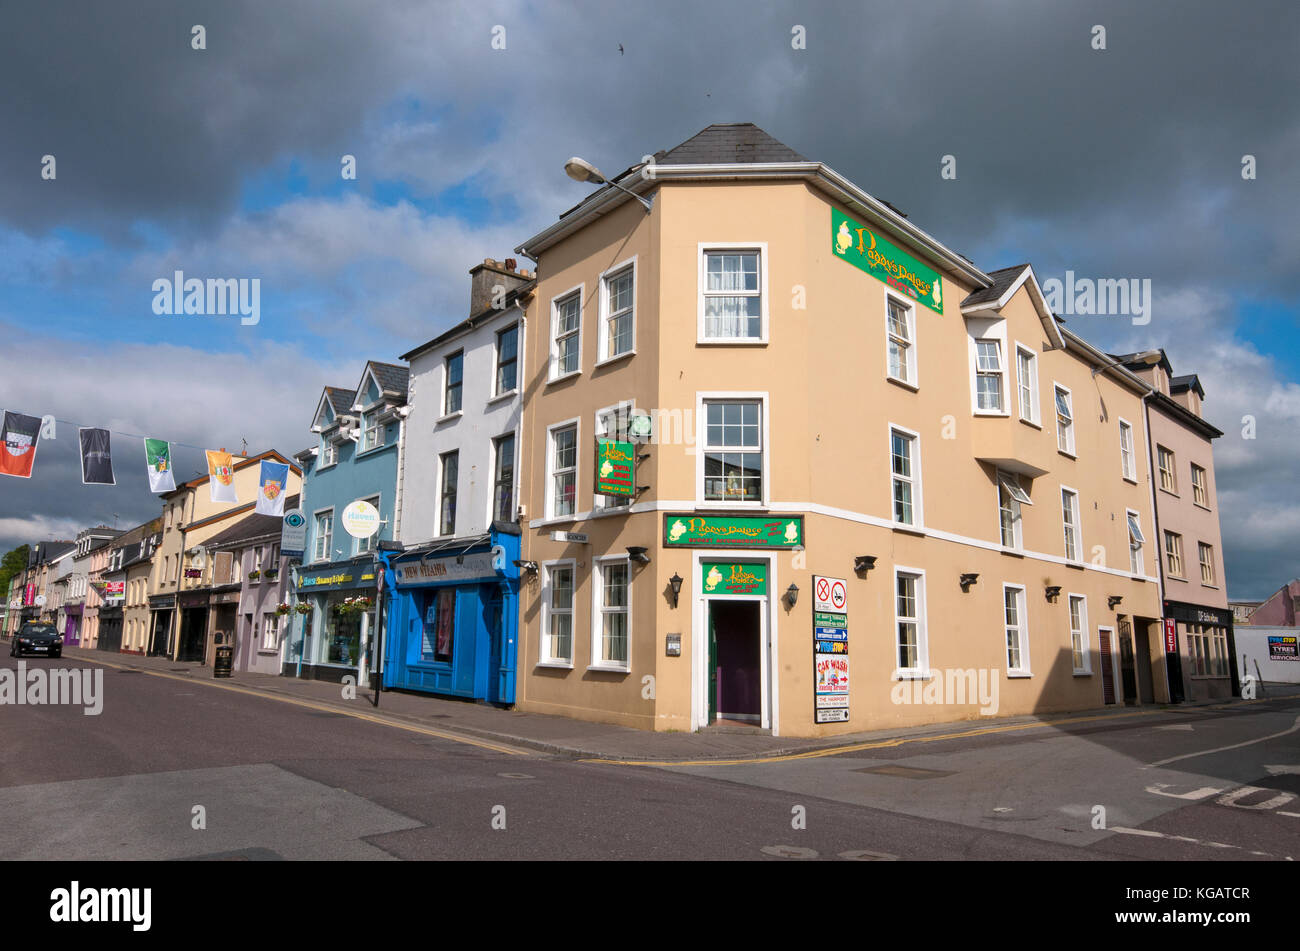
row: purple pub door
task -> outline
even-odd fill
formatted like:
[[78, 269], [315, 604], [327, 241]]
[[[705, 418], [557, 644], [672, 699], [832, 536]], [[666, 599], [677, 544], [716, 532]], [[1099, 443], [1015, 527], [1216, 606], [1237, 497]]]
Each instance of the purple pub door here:
[[78, 614], [69, 614], [66, 618], [64, 637], [65, 645], [77, 645], [79, 642], [80, 624], [81, 616]]

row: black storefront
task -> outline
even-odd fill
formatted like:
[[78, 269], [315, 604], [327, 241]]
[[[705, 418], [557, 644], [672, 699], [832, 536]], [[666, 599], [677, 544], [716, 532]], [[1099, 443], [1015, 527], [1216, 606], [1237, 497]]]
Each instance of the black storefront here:
[[149, 598], [152, 627], [147, 652], [148, 656], [171, 656], [171, 639], [176, 598], [174, 594], [153, 596]]
[[120, 652], [122, 640], [123, 626], [123, 609], [119, 603], [114, 605], [101, 607], [99, 611], [99, 629], [96, 647], [101, 651]]
[[209, 608], [210, 590], [205, 588], [200, 590], [182, 593], [177, 596], [180, 617], [176, 660], [183, 662], [205, 662]]
[[1215, 679], [1212, 666], [1216, 659], [1214, 645], [1216, 638], [1223, 638], [1226, 643], [1226, 675], [1231, 696], [1238, 697], [1241, 693], [1232, 610], [1167, 600], [1163, 602], [1165, 651], [1173, 702], [1213, 698], [1215, 693], [1207, 691], [1203, 697], [1196, 687], [1196, 681], [1207, 683]]

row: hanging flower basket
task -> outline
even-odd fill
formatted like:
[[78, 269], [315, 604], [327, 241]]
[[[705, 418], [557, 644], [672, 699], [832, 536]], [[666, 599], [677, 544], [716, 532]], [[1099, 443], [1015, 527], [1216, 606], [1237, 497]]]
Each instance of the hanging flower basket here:
[[249, 580], [256, 580], [260, 577], [261, 573], [258, 569], [254, 569], [249, 572], [247, 576]]
[[278, 605], [275, 613], [279, 616], [284, 616], [290, 613], [290, 605], [286, 602]]
[[355, 596], [333, 606], [335, 611], [339, 616], [349, 616], [367, 613], [374, 606], [374, 599], [366, 596]]
[[311, 614], [313, 609], [311, 604], [307, 602], [299, 602], [294, 609], [299, 615], [303, 615], [305, 616]]

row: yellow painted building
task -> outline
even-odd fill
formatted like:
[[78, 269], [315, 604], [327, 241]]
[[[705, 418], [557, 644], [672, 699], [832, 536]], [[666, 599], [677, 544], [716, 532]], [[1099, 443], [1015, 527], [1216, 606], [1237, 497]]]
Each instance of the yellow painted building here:
[[[1071, 333], [1052, 315], [1029, 265], [985, 273], [838, 174], [747, 125], [716, 126], [616, 178], [650, 205], [605, 186], [516, 250], [538, 262], [536, 295], [526, 310], [521, 460], [524, 558], [518, 707], [658, 730], [747, 729], [813, 736], [957, 719], [1091, 708], [1125, 699], [1166, 699], [1151, 491], [1142, 402], [1148, 384]], [[597, 459], [598, 438], [634, 444], [635, 475], [617, 457]], [[630, 500], [595, 492], [597, 478], [634, 485]]]

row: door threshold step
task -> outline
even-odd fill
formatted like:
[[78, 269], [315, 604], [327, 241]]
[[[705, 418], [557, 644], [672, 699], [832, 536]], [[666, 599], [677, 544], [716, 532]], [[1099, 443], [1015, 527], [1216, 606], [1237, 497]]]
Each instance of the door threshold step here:
[[770, 735], [770, 730], [761, 727], [731, 722], [727, 723], [715, 723], [700, 728], [698, 732], [708, 734], [734, 734], [757, 735]]

